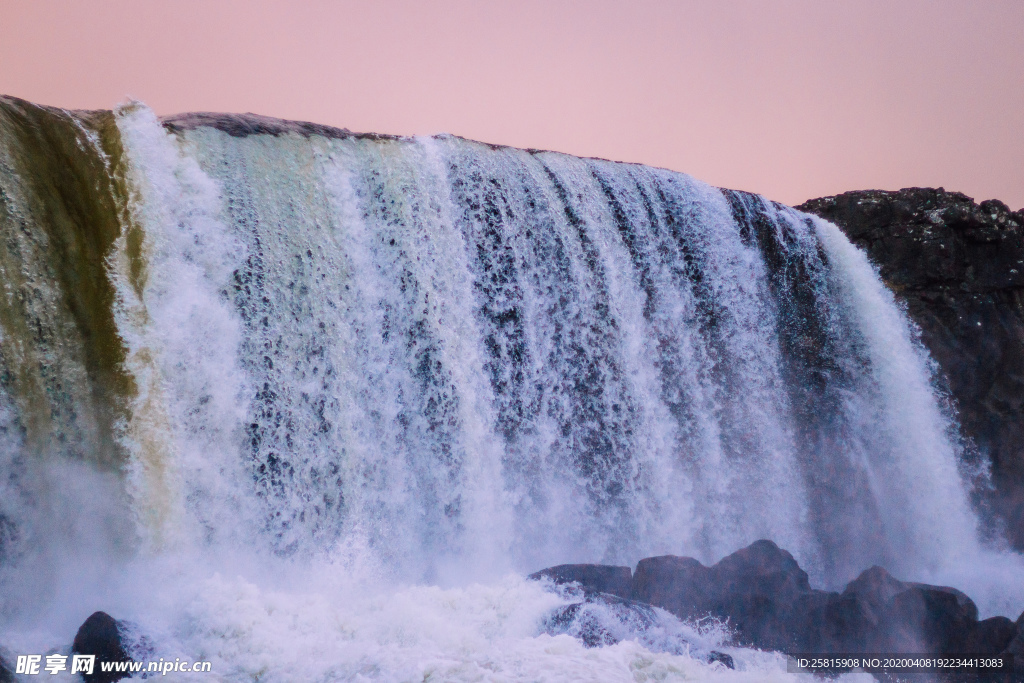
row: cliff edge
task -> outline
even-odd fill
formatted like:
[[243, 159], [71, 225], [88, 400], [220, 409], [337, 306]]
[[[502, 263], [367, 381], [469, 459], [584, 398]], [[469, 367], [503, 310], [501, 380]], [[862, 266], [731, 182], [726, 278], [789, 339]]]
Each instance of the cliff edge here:
[[899, 191], [858, 191], [810, 200], [795, 208], [823, 217], [839, 226], [855, 244], [865, 249], [888, 285], [906, 304], [910, 316], [921, 327], [922, 339], [943, 371], [958, 408], [965, 436], [972, 438], [981, 455], [990, 461], [993, 487], [986, 500], [1005, 525], [1005, 533], [1015, 548], [1024, 551], [1024, 210], [1013, 212], [998, 199], [976, 203], [965, 194], [930, 188], [906, 188]]

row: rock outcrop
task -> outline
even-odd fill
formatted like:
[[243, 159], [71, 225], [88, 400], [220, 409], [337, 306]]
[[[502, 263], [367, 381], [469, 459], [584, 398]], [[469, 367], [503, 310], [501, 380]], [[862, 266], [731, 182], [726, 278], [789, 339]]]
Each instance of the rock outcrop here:
[[586, 564], [568, 564], [548, 568], [532, 574], [528, 578], [535, 580], [543, 578], [549, 578], [557, 585], [575, 583], [579, 584], [585, 593], [605, 593], [629, 600], [632, 590], [632, 573], [630, 567]]
[[803, 647], [807, 632], [806, 613], [820, 611], [821, 597], [828, 594], [810, 588], [808, 576], [791, 555], [770, 541], [762, 540], [723, 559], [710, 568], [692, 558], [671, 556], [648, 558], [640, 561], [635, 574], [632, 597], [663, 608], [683, 619], [693, 619], [710, 616], [728, 619], [738, 644], [783, 651], [796, 651]]
[[1015, 634], [1004, 652], [1013, 655], [1016, 669], [1024, 679], [1024, 613], [1022, 613], [1014, 624]]
[[140, 636], [132, 624], [115, 619], [105, 612], [97, 611], [87, 618], [78, 631], [73, 642], [72, 653], [96, 656], [93, 673], [81, 675], [85, 683], [111, 683], [130, 676], [128, 672], [104, 672], [101, 667], [101, 662], [119, 662], [136, 661], [152, 652], [150, 644], [144, 636]]
[[795, 208], [823, 217], [839, 226], [854, 243], [865, 249], [890, 288], [906, 303], [908, 313], [921, 329], [922, 339], [941, 369], [957, 407], [964, 433], [976, 446], [981, 457], [990, 464], [994, 490], [982, 496], [993, 509], [1013, 547], [1024, 551], [1024, 210], [1015, 212], [995, 199], [978, 204], [965, 195], [940, 189], [908, 188], [897, 192], [862, 191], [811, 200]]
[[[968, 596], [954, 588], [899, 581], [879, 566], [866, 570], [840, 593], [812, 589], [806, 574], [790, 553], [763, 539], [709, 567], [689, 557], [665, 556], [641, 559], [633, 575], [628, 598], [603, 594], [609, 576], [622, 574], [621, 568], [598, 565], [568, 565], [534, 573], [531, 578], [547, 578], [560, 583], [577, 583], [587, 600], [563, 608], [551, 618], [560, 631], [574, 634], [592, 647], [626, 638], [615, 624], [630, 625], [625, 631], [642, 633], [651, 628], [643, 619], [646, 605], [657, 606], [686, 621], [712, 617], [728, 622], [735, 644], [791, 653], [1015, 654], [1024, 648], [1024, 615], [1015, 623], [1003, 616], [979, 621], [977, 607]], [[594, 608], [594, 604], [613, 605], [613, 610]]]
[[[588, 586], [582, 601], [571, 603], [555, 610], [546, 621], [544, 629], [549, 635], [566, 634], [579, 639], [587, 648], [611, 645], [627, 639], [634, 639], [652, 651], [691, 655], [712, 663], [718, 662], [727, 668], [734, 668], [733, 658], [726, 653], [703, 649], [688, 640], [684, 632], [685, 626], [673, 617], [653, 608], [650, 604], [622, 598], [611, 594], [593, 591], [593, 586]], [[548, 578], [558, 583], [558, 577], [539, 573], [530, 578]], [[603, 569], [604, 565], [567, 565]]]
[[566, 633], [580, 639], [588, 647], [594, 647], [613, 644], [635, 635], [643, 636], [655, 626], [658, 620], [657, 615], [649, 604], [627, 600], [603, 593], [589, 593], [583, 601], [572, 603], [558, 609], [547, 619], [544, 630], [550, 634]]

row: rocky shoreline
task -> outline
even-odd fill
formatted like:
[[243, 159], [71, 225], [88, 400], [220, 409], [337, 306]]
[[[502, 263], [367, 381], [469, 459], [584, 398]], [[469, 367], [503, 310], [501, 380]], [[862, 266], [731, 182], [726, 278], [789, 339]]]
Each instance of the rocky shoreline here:
[[[789, 552], [764, 539], [728, 556], [710, 568], [690, 557], [664, 556], [642, 559], [635, 568], [586, 564], [559, 565], [536, 572], [529, 578], [580, 588], [581, 600], [569, 606], [574, 613], [597, 601], [619, 606], [620, 620], [631, 619], [642, 626], [644, 610], [656, 606], [687, 622], [709, 618], [721, 620], [732, 633], [732, 645], [789, 653], [854, 654], [880, 653], [1014, 655], [1016, 681], [1024, 676], [1024, 613], [1015, 620], [1002, 616], [979, 620], [976, 604], [956, 588], [899, 581], [881, 567], [870, 567], [838, 593], [811, 588], [807, 575]], [[616, 635], [597, 621], [561, 630], [578, 636], [588, 645], [610, 644]], [[571, 617], [566, 607], [555, 619]]]

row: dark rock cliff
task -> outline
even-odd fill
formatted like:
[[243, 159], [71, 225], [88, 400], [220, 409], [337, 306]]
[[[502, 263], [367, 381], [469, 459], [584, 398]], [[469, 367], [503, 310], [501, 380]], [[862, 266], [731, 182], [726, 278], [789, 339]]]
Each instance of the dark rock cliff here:
[[1006, 535], [1015, 547], [1024, 551], [1024, 210], [1013, 212], [1003, 203], [993, 199], [978, 204], [964, 194], [929, 188], [908, 188], [898, 191], [861, 191], [810, 200], [795, 208], [821, 216], [839, 226], [854, 243], [864, 248], [891, 289], [905, 302], [910, 316], [921, 327], [922, 339], [941, 368], [957, 406], [965, 435], [972, 439], [980, 455], [990, 461], [993, 489], [983, 496], [1005, 526]]

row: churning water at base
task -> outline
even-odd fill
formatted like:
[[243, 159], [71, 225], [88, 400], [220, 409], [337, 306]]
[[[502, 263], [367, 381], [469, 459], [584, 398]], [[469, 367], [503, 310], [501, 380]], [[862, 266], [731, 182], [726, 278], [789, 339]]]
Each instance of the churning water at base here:
[[[707, 563], [767, 537], [793, 553], [818, 586], [836, 588], [875, 563], [904, 579], [956, 584], [978, 601], [983, 613], [1017, 613], [1023, 606], [1019, 557], [982, 543], [968, 483], [984, 480], [964, 465], [955, 422], [933, 384], [935, 368], [891, 295], [865, 258], [830, 224], [754, 195], [717, 189], [668, 170], [479, 144], [448, 136], [400, 139], [262, 122], [246, 134], [226, 119], [178, 118], [164, 124], [137, 103], [110, 114], [71, 114], [4, 100], [0, 102], [0, 272], [6, 289], [0, 307], [0, 553], [4, 646], [23, 651], [65, 647], [78, 624], [96, 608], [136, 622], [166, 658], [208, 659], [226, 680], [668, 680], [690, 676], [753, 680], [786, 677], [781, 659], [734, 650], [741, 671], [726, 672], [680, 654], [653, 653], [633, 641], [591, 650], [567, 636], [539, 635], [543, 617], [564, 600], [514, 576], [567, 561], [629, 564], [659, 554], [691, 555]], [[722, 634], [691, 631], [691, 643], [715, 645]]]

